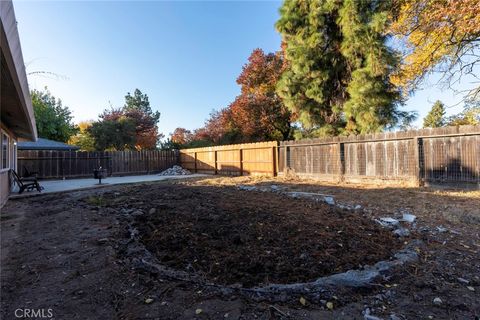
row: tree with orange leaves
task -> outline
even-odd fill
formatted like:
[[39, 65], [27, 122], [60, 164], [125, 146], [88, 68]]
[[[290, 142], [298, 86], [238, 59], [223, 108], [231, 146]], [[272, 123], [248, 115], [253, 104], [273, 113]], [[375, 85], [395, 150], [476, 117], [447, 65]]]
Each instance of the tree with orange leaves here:
[[[405, 42], [404, 59], [400, 69], [392, 78], [393, 82], [407, 91], [412, 91], [418, 86], [427, 74], [437, 71], [444, 73], [443, 79], [447, 84], [451, 84], [459, 80], [462, 76], [469, 75], [477, 79], [480, 66], [480, 4], [479, 0], [396, 0], [393, 15], [393, 22], [390, 31]], [[480, 87], [476, 87], [468, 93], [474, 98], [480, 98]]]
[[248, 142], [270, 140], [284, 140], [290, 138], [292, 133], [291, 123], [292, 119], [292, 114], [285, 106], [275, 91], [276, 85], [282, 73], [284, 64], [283, 56], [281, 52], [265, 54], [262, 49], [255, 49], [250, 56], [247, 63], [243, 67], [242, 72], [237, 79], [237, 83], [241, 86], [241, 93], [229, 107], [231, 119], [233, 127], [237, 129], [238, 133], [239, 142]]

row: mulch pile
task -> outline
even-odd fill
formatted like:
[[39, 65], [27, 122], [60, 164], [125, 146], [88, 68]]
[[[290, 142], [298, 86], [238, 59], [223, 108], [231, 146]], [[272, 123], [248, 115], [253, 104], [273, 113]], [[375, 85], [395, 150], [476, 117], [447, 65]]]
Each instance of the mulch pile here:
[[115, 207], [132, 208], [143, 211], [144, 215], [136, 215], [135, 226], [140, 232], [141, 241], [158, 259], [161, 263], [171, 268], [187, 271], [203, 276], [206, 280], [220, 284], [250, 287], [272, 283], [291, 283], [311, 281], [319, 277], [362, 267], [391, 257], [402, 245], [389, 231], [382, 228], [370, 219], [353, 212], [341, 210], [328, 205], [307, 200], [286, 198], [280, 194], [242, 191], [232, 187], [186, 186], [179, 185], [160, 185], [148, 190], [141, 188], [131, 189], [125, 201], [114, 200]]

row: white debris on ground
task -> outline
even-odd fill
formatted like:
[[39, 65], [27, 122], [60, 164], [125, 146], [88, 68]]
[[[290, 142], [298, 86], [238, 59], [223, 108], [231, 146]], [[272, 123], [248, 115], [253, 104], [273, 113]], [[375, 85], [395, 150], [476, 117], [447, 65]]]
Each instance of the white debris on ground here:
[[416, 216], [410, 213], [403, 213], [402, 217], [402, 221], [409, 222], [407, 223], [412, 223], [416, 220]]
[[187, 170], [182, 168], [181, 166], [175, 165], [173, 167], [165, 170], [158, 175], [163, 176], [171, 176], [186, 175], [190, 175], [191, 173], [191, 172]]

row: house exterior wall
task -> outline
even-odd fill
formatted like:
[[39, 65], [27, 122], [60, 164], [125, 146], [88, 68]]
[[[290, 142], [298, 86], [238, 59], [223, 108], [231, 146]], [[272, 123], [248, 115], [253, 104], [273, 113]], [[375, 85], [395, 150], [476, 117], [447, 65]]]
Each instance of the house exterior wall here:
[[8, 0], [1, 0], [0, 5], [0, 116], [0, 207], [4, 205], [10, 192], [11, 184], [9, 170], [16, 169], [17, 155], [16, 151], [18, 138], [35, 141], [37, 138], [37, 134], [32, 103], [30, 95], [17, 26], [17, 22], [12, 1]]
[[15, 135], [2, 124], [0, 124], [0, 207], [4, 205], [8, 198], [11, 188], [11, 184], [9, 172], [10, 169], [17, 170], [17, 139]]

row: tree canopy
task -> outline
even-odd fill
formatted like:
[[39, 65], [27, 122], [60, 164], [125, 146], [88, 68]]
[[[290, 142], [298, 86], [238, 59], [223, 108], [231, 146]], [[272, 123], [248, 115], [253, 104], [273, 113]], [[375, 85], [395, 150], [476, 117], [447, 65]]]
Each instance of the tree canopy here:
[[289, 109], [285, 107], [282, 101], [276, 92], [276, 85], [283, 71], [284, 64], [283, 57], [281, 52], [265, 54], [262, 49], [255, 49], [250, 56], [247, 64], [243, 66], [242, 72], [237, 79], [237, 83], [241, 86], [241, 93], [229, 107], [230, 111], [231, 121], [241, 137], [239, 142], [248, 142], [270, 140], [284, 140], [291, 137], [291, 121], [293, 116]]
[[71, 136], [67, 143], [80, 147], [80, 151], [95, 151], [95, 141], [94, 137], [90, 134], [88, 130], [92, 125], [92, 121], [82, 121], [77, 124], [78, 131], [75, 135]]
[[62, 105], [62, 101], [53, 96], [47, 88], [43, 91], [35, 90], [31, 91], [32, 102], [36, 123], [38, 135], [39, 137], [62, 142], [67, 142], [71, 136], [75, 134], [78, 130], [72, 121], [73, 117], [69, 108]]
[[429, 112], [423, 121], [423, 127], [426, 128], [436, 128], [444, 126], [446, 124], [445, 119], [445, 113], [446, 113], [444, 104], [441, 101], [437, 100], [434, 104]]
[[160, 118], [160, 113], [152, 110], [147, 94], [143, 94], [139, 89], [136, 89], [133, 95], [126, 93], [124, 106], [120, 108], [112, 108], [103, 112], [99, 117], [99, 121], [93, 122], [86, 132], [93, 137], [96, 150], [130, 150], [134, 149], [139, 150], [151, 150], [156, 148], [162, 135], [159, 135], [157, 125]]
[[[401, 67], [392, 77], [393, 82], [408, 92], [416, 89], [428, 74], [436, 71], [443, 73], [443, 80], [450, 85], [465, 75], [470, 75], [477, 79], [480, 65], [480, 6], [478, 0], [396, 0], [392, 11], [393, 23], [390, 30], [403, 41], [402, 45], [404, 57]], [[476, 98], [480, 92], [480, 86], [466, 93]]]
[[241, 92], [230, 105], [217, 111], [212, 111], [209, 118], [205, 122], [204, 126], [191, 132], [182, 128], [177, 128], [170, 136], [169, 146], [175, 143], [181, 144], [182, 147], [197, 147], [218, 144], [225, 144], [273, 140], [284, 140], [292, 137], [292, 131], [291, 123], [294, 116], [284, 104], [276, 92], [276, 85], [283, 71], [284, 63], [282, 52], [272, 53], [265, 53], [260, 49], [255, 49], [251, 54], [247, 62], [243, 67], [237, 81], [241, 88]]
[[297, 114], [303, 127], [314, 135], [351, 134], [376, 132], [395, 125], [409, 114], [400, 110], [401, 96], [398, 90], [390, 81], [390, 76], [397, 66], [398, 59], [394, 51], [386, 44], [387, 36], [384, 31], [388, 27], [391, 4], [390, 0], [378, 1], [373, 0], [357, 1], [352, 0], [334, 1], [326, 1], [286, 0], [280, 10], [281, 16], [276, 25], [282, 36], [287, 67], [277, 86], [277, 91], [285, 104], [291, 111]]
[[446, 121], [448, 126], [471, 125], [480, 125], [480, 99], [469, 98], [465, 102], [463, 111], [458, 114], [448, 117]]
[[122, 112], [117, 109], [113, 109], [109, 111], [106, 110], [101, 116], [101, 121], [93, 122], [91, 126], [86, 130], [94, 139], [94, 143], [95, 149], [99, 151], [112, 150], [122, 151], [125, 150], [134, 150], [136, 142], [136, 125], [133, 119], [129, 118], [122, 114]]

